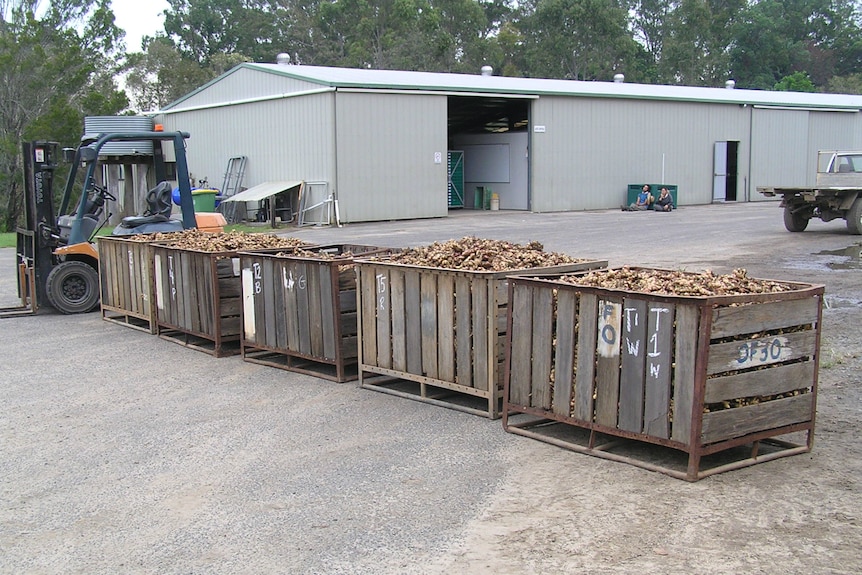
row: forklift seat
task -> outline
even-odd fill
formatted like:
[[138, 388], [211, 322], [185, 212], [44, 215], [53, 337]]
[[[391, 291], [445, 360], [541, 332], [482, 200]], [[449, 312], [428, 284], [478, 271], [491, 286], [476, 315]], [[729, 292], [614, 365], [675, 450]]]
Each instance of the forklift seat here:
[[172, 210], [171, 197], [172, 191], [169, 182], [163, 181], [147, 192], [146, 200], [148, 205], [147, 209], [142, 216], [132, 216], [123, 218], [121, 226], [127, 228], [133, 228], [144, 224], [159, 223], [168, 221]]

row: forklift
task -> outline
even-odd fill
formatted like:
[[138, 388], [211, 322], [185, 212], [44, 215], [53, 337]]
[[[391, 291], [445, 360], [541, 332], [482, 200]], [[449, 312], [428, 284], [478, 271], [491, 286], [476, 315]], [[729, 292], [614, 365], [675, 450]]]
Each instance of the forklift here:
[[[56, 169], [59, 146], [56, 142], [23, 142], [22, 147], [24, 165], [25, 227], [16, 229], [16, 257], [19, 306], [0, 309], [0, 317], [35, 313], [42, 306], [48, 305], [64, 315], [93, 311], [100, 302], [98, 253], [92, 239], [111, 216], [105, 209], [106, 201], [117, 199], [96, 181], [99, 152], [107, 142], [151, 141], [153, 145], [153, 163], [157, 185], [147, 193], [147, 208], [143, 215], [124, 218], [121, 224], [114, 229], [114, 235], [123, 235], [175, 231], [199, 227], [215, 230], [223, 229], [224, 219], [221, 214], [195, 214], [185, 152], [185, 140], [190, 134], [183, 132], [163, 132], [156, 125], [156, 131], [105, 133], [83, 138], [77, 149], [63, 149], [63, 159], [72, 163], [60, 203], [59, 217], [55, 216], [53, 194], [54, 173]], [[182, 220], [171, 219], [171, 192], [164, 160], [162, 144], [173, 145], [182, 214]], [[83, 188], [77, 206], [67, 215], [80, 169], [84, 167]]]

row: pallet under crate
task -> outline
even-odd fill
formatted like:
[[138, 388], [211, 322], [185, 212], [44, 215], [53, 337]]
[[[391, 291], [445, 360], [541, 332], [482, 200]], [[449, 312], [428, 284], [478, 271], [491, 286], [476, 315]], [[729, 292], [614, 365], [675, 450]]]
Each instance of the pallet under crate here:
[[[575, 285], [548, 278], [511, 278], [503, 418], [504, 429], [584, 453], [625, 462], [690, 481], [725, 471], [808, 451], [813, 446], [823, 286], [786, 282], [793, 290], [773, 293], [702, 297], [668, 296]], [[688, 454], [683, 470], [612, 450], [624, 440], [654, 444]], [[585, 429], [586, 440], [565, 440], [550, 432], [558, 424]], [[713, 466], [703, 466], [704, 458], [723, 452], [745, 455]], [[800, 433], [806, 437], [803, 443], [785, 440]], [[512, 419], [511, 414], [526, 414], [529, 418]]]
[[155, 244], [152, 246], [154, 266], [154, 284], [158, 335], [162, 338], [219, 357], [240, 354], [241, 292], [237, 252], [208, 252]]
[[[358, 379], [357, 293], [353, 257], [392, 251], [382, 247], [344, 244], [311, 248], [298, 255], [279, 251], [240, 252], [243, 302], [242, 356], [244, 360], [340, 382]], [[319, 253], [318, 257], [307, 255], [309, 251]]]
[[[507, 286], [508, 276], [527, 274], [571, 273], [606, 267], [607, 261], [586, 261], [551, 267], [502, 272], [457, 270], [426, 267], [371, 260], [356, 260], [355, 266], [360, 293], [359, 318], [360, 345], [359, 352], [359, 379], [361, 387], [417, 400], [495, 419], [499, 417], [502, 409], [504, 344], [506, 330]], [[365, 374], [375, 374], [379, 377], [368, 378]]]
[[100, 286], [101, 290], [101, 313], [104, 320], [154, 334], [157, 332], [157, 325], [155, 299], [153, 291], [153, 260], [152, 243], [136, 241], [127, 238], [106, 236], [98, 238]]

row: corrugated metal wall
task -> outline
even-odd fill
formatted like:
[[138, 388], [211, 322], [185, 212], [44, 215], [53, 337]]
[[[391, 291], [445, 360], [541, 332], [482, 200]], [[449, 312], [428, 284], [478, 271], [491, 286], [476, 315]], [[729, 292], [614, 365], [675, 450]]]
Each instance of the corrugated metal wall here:
[[232, 72], [225, 76], [219, 78], [211, 84], [205, 86], [178, 103], [176, 107], [181, 108], [213, 104], [296, 92], [324, 88], [320, 85], [271, 73], [262, 73], [256, 70], [245, 68], [235, 68]]
[[[440, 95], [339, 92], [337, 96], [336, 123], [337, 127], [338, 179], [337, 193], [342, 221], [351, 222], [444, 216], [448, 214], [446, 153], [447, 149], [447, 97]], [[440, 153], [440, 163], [435, 163], [436, 153]]]
[[752, 179], [754, 186], [777, 186], [792, 187], [813, 184], [816, 167], [815, 156], [809, 153], [808, 137], [809, 131], [809, 112], [804, 110], [766, 109], [754, 108], [753, 112], [752, 129]]
[[187, 143], [187, 153], [190, 171], [196, 179], [207, 178], [212, 187], [221, 187], [230, 157], [244, 156], [248, 158], [243, 186], [247, 188], [267, 181], [282, 180], [327, 181], [333, 187], [335, 174], [335, 137], [333, 121], [334, 92], [292, 98], [263, 102], [162, 115], [159, 119], [167, 130], [188, 131], [191, 136]]
[[553, 97], [543, 97], [533, 102], [531, 144], [532, 172], [532, 210], [551, 211], [613, 208], [625, 202], [628, 185], [642, 183], [664, 183], [678, 185], [680, 204], [704, 204], [712, 201], [713, 152], [715, 141], [739, 141], [739, 198], [748, 168], [748, 110], [741, 107], [676, 102]]

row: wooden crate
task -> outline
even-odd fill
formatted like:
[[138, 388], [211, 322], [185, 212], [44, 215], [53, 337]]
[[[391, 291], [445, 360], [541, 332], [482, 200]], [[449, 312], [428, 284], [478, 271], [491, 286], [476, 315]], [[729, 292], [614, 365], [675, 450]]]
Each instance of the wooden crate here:
[[[723, 471], [811, 450], [815, 415], [823, 286], [785, 282], [796, 289], [783, 293], [710, 297], [675, 297], [578, 286], [550, 279], [513, 278], [511, 284], [504, 413], [524, 413], [534, 417], [519, 423], [504, 415], [504, 429], [589, 454], [631, 463], [691, 481]], [[602, 443], [607, 436], [647, 442], [689, 454], [681, 468], [614, 453], [613, 448], [626, 442]], [[587, 429], [586, 444], [552, 437], [549, 421]], [[735, 449], [736, 459], [728, 462], [725, 452], [720, 465], [708, 468], [702, 458]], [[779, 437], [801, 432], [807, 437], [804, 444], [787, 442]]]
[[[463, 271], [398, 264], [384, 261], [357, 260], [355, 264], [360, 294], [359, 319], [360, 341], [360, 383], [363, 387], [493, 418], [499, 417], [502, 404], [504, 341], [506, 331], [507, 275], [565, 273], [606, 267], [606, 261], [590, 261], [552, 267], [503, 272]], [[364, 372], [386, 377], [366, 378]]]
[[101, 313], [104, 320], [155, 334], [157, 330], [156, 310], [153, 286], [153, 260], [152, 243], [135, 241], [122, 237], [98, 237], [99, 265], [101, 296]]
[[358, 377], [357, 295], [353, 256], [360, 254], [383, 253], [389, 250], [381, 247], [343, 244], [316, 248], [310, 251], [326, 253], [336, 258], [291, 255], [281, 251], [240, 252], [242, 278], [243, 324], [241, 343], [243, 360], [309, 374], [339, 382], [354, 380]]
[[240, 353], [240, 334], [242, 311], [240, 273], [238, 252], [208, 252], [174, 247], [167, 245], [153, 244], [154, 284], [158, 335], [165, 339], [221, 357]]

